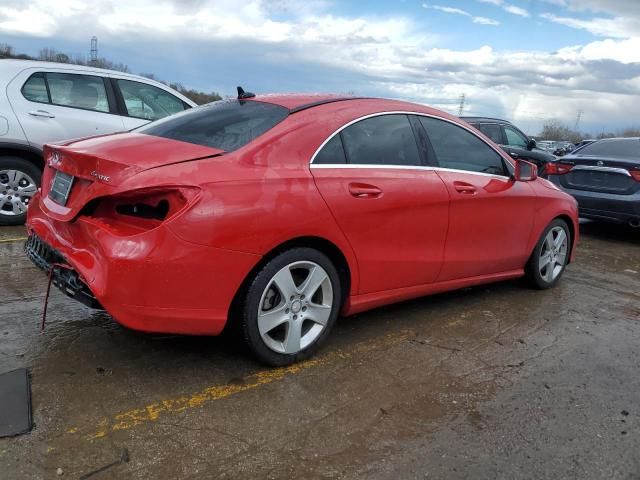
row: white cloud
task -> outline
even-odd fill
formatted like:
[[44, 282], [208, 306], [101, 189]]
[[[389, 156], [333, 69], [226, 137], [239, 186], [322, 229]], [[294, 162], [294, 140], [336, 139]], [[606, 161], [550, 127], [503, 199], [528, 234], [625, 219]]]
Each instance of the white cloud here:
[[508, 12], [512, 14], [524, 17], [530, 17], [530, 13], [525, 9], [524, 8], [512, 5], [506, 4], [503, 8]]
[[580, 59], [591, 60], [611, 60], [625, 64], [640, 63], [640, 37], [628, 39], [620, 40], [609, 39], [593, 42], [583, 46], [576, 46], [563, 48], [558, 51], [559, 56], [570, 61], [575, 61]]
[[496, 20], [485, 17], [474, 17], [472, 21], [475, 23], [479, 24], [496, 26], [500, 25], [500, 22]]
[[514, 5], [507, 3], [503, 0], [477, 0], [478, 2], [483, 3], [489, 4], [503, 8], [507, 12], [517, 16], [526, 17], [530, 17], [529, 11], [524, 8]]
[[467, 17], [471, 18], [473, 23], [484, 25], [498, 26], [500, 23], [499, 21], [485, 17], [477, 16], [473, 15], [467, 11], [459, 8], [453, 7], [444, 6], [436, 5], [430, 5], [423, 3], [422, 7], [426, 9], [431, 9], [439, 11], [446, 13], [458, 15]]
[[640, 15], [640, 3], [636, 0], [544, 0], [545, 2], [562, 6], [576, 12], [582, 12], [589, 11], [599, 13], [605, 13], [617, 16], [626, 16], [624, 15], [635, 16]]
[[447, 13], [456, 14], [471, 17], [472, 15], [468, 12], [462, 9], [458, 8], [449, 7], [436, 5], [431, 6], [426, 4], [422, 4], [423, 8], [429, 8], [441, 11]]
[[573, 28], [586, 30], [595, 35], [618, 38], [628, 38], [636, 36], [640, 33], [640, 16], [636, 17], [592, 18], [594, 19], [584, 20], [571, 17], [560, 16], [549, 13], [541, 13], [541, 17], [552, 22], [564, 25]]
[[9, 34], [22, 34], [43, 37], [50, 37], [56, 30], [56, 23], [47, 13], [34, 6], [29, 6], [24, 9], [7, 6], [0, 6], [0, 30]]

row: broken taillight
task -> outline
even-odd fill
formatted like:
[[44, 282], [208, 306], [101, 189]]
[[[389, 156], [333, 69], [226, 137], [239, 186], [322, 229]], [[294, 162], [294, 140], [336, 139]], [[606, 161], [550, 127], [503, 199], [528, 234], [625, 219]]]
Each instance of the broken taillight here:
[[165, 188], [149, 188], [132, 191], [116, 195], [95, 199], [83, 209], [81, 215], [85, 219], [114, 231], [118, 234], [127, 235], [135, 234], [155, 228], [182, 211], [185, 207], [196, 199], [199, 189], [195, 187], [169, 187]]

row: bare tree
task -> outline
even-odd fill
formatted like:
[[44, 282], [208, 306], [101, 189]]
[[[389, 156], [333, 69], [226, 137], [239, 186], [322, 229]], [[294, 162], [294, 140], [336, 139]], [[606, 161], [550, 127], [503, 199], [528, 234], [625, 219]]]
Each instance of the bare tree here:
[[550, 120], [545, 123], [541, 132], [538, 137], [545, 140], [564, 141], [569, 141], [573, 143], [579, 143], [583, 138], [581, 133], [571, 129], [566, 125], [557, 120]]
[[12, 46], [8, 44], [4, 43], [3, 43], [1, 44], [0, 45], [0, 57], [12, 58], [14, 55], [14, 51]]

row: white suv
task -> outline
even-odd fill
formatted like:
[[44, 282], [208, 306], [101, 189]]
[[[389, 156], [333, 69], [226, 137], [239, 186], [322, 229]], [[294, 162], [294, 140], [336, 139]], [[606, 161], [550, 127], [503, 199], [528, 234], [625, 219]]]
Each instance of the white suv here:
[[194, 107], [195, 103], [164, 84], [131, 74], [83, 66], [35, 61], [1, 59], [0, 64], [0, 225], [16, 225], [24, 223], [29, 200], [37, 192], [43, 167], [42, 148], [45, 143], [59, 142], [77, 138], [129, 130], [154, 120]]

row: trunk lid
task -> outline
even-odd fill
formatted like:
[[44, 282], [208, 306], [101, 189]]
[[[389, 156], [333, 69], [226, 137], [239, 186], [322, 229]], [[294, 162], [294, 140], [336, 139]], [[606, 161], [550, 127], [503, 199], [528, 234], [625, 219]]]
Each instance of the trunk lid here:
[[560, 183], [563, 187], [572, 189], [623, 195], [631, 195], [640, 190], [640, 182], [636, 181], [631, 174], [632, 171], [640, 171], [640, 161], [636, 159], [631, 159], [615, 157], [569, 155], [558, 160], [558, 164], [571, 165], [571, 169], [568, 173], [559, 176]]
[[49, 166], [74, 176], [91, 181], [97, 181], [117, 187], [126, 179], [142, 171], [162, 166], [219, 155], [225, 151], [209, 147], [134, 132], [108, 135], [79, 140], [63, 145], [46, 146], [53, 155], [53, 159], [45, 153]]
[[46, 164], [42, 180], [42, 203], [48, 214], [59, 220], [66, 221], [72, 220], [91, 199], [114, 193], [125, 180], [143, 171], [164, 166], [221, 155], [225, 151], [213, 148], [160, 137], [136, 133], [121, 133], [79, 140], [63, 145], [46, 145], [44, 151]]

